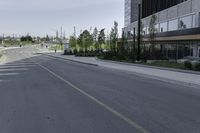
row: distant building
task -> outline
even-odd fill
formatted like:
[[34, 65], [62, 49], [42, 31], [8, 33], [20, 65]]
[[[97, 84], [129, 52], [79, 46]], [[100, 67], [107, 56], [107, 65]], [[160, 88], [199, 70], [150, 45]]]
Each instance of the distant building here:
[[131, 37], [133, 34], [133, 27], [137, 32], [138, 20], [138, 4], [141, 4], [142, 8], [141, 10], [142, 12], [141, 16], [142, 22], [144, 26], [143, 28], [144, 40], [148, 44], [149, 25], [151, 17], [153, 14], [157, 16], [156, 25], [155, 24], [156, 32], [156, 42], [162, 49], [164, 54], [169, 58], [182, 58], [186, 56], [200, 57], [200, 0], [125, 0], [125, 24], [124, 31], [127, 37]]

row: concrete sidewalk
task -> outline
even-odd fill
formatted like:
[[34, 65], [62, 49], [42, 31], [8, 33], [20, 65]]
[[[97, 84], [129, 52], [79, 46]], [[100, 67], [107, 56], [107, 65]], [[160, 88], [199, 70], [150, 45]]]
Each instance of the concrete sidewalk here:
[[5, 58], [5, 57], [2, 53], [2, 51], [5, 49], [1, 47], [0, 48], [0, 65], [4, 64]]
[[200, 74], [196, 74], [184, 72], [179, 71], [167, 70], [151, 67], [144, 66], [140, 65], [131, 65], [127, 63], [120, 63], [109, 61], [105, 61], [97, 60], [96, 58], [92, 57], [84, 57], [66, 56], [62, 55], [62, 53], [60, 52], [58, 53], [44, 53], [47, 55], [57, 58], [59, 58], [72, 61], [86, 64], [91, 65], [118, 70], [129, 72], [131, 72], [140, 76], [143, 76], [152, 78], [173, 83], [187, 85], [195, 87], [199, 87], [200, 85]]

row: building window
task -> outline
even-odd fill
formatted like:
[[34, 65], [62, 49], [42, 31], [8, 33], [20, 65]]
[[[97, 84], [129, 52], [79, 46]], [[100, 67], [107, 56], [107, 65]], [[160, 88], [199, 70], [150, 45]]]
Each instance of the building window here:
[[163, 22], [165, 23], [160, 23], [160, 32], [166, 32], [167, 30], [167, 22]]
[[171, 31], [178, 30], [178, 19], [173, 20], [169, 21], [168, 26], [169, 24], [168, 28], [168, 31]]
[[192, 28], [192, 15], [188, 16], [180, 18], [179, 23], [179, 29], [185, 29]]

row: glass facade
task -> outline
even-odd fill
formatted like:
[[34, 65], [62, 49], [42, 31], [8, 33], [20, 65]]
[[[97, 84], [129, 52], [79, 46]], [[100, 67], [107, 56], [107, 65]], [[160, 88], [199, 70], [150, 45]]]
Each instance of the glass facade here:
[[160, 23], [160, 28], [159, 32], [164, 32], [168, 31], [168, 23], [166, 22], [162, 23]]
[[168, 23], [168, 31], [171, 31], [178, 30], [178, 19], [173, 19], [175, 20], [170, 20]]
[[193, 20], [191, 15], [189, 16], [183, 17], [179, 19], [179, 29], [185, 29], [192, 28], [192, 20]]
[[[195, 15], [189, 15], [187, 16], [186, 16], [178, 18], [164, 22], [157, 24], [156, 27], [159, 27], [157, 31], [159, 32], [163, 32], [172, 31], [186, 29], [190, 28], [194, 28], [196, 27], [195, 24]], [[160, 26], [157, 26], [158, 25]]]

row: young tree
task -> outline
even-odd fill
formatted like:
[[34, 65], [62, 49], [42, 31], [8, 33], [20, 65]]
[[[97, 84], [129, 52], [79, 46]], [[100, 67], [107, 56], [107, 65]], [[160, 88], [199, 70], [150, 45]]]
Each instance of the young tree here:
[[77, 41], [75, 37], [74, 36], [70, 36], [69, 42], [70, 46], [70, 47], [72, 50], [76, 50], [77, 45], [76, 47], [77, 44]]
[[99, 49], [98, 40], [98, 30], [95, 26], [95, 28], [92, 35], [93, 39], [94, 45], [95, 50]]
[[150, 48], [152, 53], [154, 53], [155, 49], [155, 44], [154, 46], [155, 40], [155, 35], [157, 28], [156, 30], [155, 24], [156, 26], [157, 16], [155, 14], [151, 16], [151, 19], [149, 25], [149, 41], [151, 45]]
[[104, 44], [105, 44], [105, 38], [106, 40], [105, 33], [105, 29], [101, 29], [99, 33], [98, 39], [99, 49], [99, 50], [103, 50], [102, 49], [101, 45]]
[[119, 44], [118, 48], [119, 54], [120, 56], [124, 56], [125, 54], [125, 46], [127, 42], [127, 39], [125, 35], [125, 33], [123, 30], [122, 35], [121, 42]]
[[83, 33], [83, 37], [82, 40], [83, 38], [82, 42], [83, 40], [84, 52], [87, 52], [89, 47], [92, 46], [93, 42], [93, 38], [89, 31], [87, 30], [83, 31], [82, 35]]
[[118, 38], [118, 24], [115, 20], [114, 22], [114, 26], [111, 30], [110, 36], [111, 42], [111, 50], [115, 52], [116, 52], [116, 45]]
[[77, 44], [79, 47], [79, 51], [83, 51], [83, 46], [84, 48], [83, 43], [83, 33], [81, 33], [78, 38], [77, 40]]
[[46, 40], [47, 42], [51, 40], [50, 39], [48, 35], [48, 33], [46, 36]]

